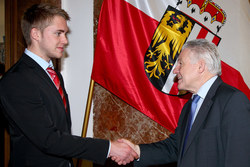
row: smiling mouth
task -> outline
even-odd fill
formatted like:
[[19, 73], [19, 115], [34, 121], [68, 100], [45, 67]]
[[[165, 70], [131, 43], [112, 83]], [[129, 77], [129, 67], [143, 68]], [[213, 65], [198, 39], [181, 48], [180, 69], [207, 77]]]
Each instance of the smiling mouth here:
[[64, 51], [64, 47], [57, 47], [62, 53]]
[[176, 80], [182, 80], [182, 77], [180, 76], [175, 77], [178, 79]]
[[173, 80], [174, 82], [178, 82], [180, 79], [181, 78], [176, 75]]

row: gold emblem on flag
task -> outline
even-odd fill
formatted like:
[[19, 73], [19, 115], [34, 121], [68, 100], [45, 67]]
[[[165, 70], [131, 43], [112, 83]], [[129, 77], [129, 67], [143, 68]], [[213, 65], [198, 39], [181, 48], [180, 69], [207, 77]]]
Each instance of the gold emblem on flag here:
[[[197, 0], [188, 0], [184, 1], [178, 1], [177, 6], [182, 4], [186, 6], [186, 12], [190, 14], [199, 18], [200, 22], [193, 18], [187, 14], [169, 5], [166, 10], [155, 31], [150, 44], [145, 54], [144, 61], [144, 69], [148, 79], [152, 83], [154, 87], [163, 92], [172, 95], [179, 95], [182, 93], [176, 91], [177, 89], [172, 71], [174, 65], [181, 51], [182, 47], [188, 38], [190, 39], [189, 35], [193, 32], [191, 38], [195, 37], [198, 38], [204, 38], [208, 33], [213, 36], [212, 41], [217, 45], [221, 39], [218, 36], [202, 24], [201, 25], [201, 21], [205, 24], [208, 20], [210, 13], [211, 19], [211, 25], [213, 24], [212, 28], [218, 33], [225, 22], [226, 18], [226, 14], [218, 5], [214, 3], [210, 0], [205, 0], [201, 1]], [[200, 10], [199, 14], [196, 13]]]
[[172, 10], [165, 13], [154, 34], [151, 44], [146, 52], [144, 64], [145, 64], [145, 70], [149, 77], [150, 78], [155, 78], [160, 79], [161, 76], [165, 76], [167, 71], [171, 71], [173, 65], [176, 59], [180, 52], [182, 47], [190, 33], [192, 29], [193, 23], [185, 16], [181, 13]]

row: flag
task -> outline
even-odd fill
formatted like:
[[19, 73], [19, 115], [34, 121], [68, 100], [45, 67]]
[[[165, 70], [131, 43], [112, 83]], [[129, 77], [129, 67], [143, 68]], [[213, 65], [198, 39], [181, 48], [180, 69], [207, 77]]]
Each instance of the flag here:
[[[183, 45], [186, 41], [198, 38], [205, 38], [219, 46], [220, 41], [224, 39], [217, 35], [221, 28], [225, 23], [226, 15], [223, 10], [213, 3], [204, 4], [199, 1], [171, 1], [161, 0], [155, 1], [151, 0], [147, 1], [137, 0], [104, 0], [99, 19], [93, 68], [92, 73], [92, 79], [114, 94], [164, 127], [173, 132], [177, 125], [177, 123], [182, 107], [190, 97], [190, 93], [180, 95], [177, 89], [177, 85], [174, 81], [174, 76], [172, 72], [175, 66], [176, 61]], [[243, 90], [250, 99], [250, 92], [239, 72], [223, 62], [222, 67], [223, 72], [222, 79], [228, 83]], [[210, 20], [210, 23], [201, 24], [203, 20]], [[193, 12], [199, 18], [192, 17]], [[192, 2], [197, 3], [195, 7], [192, 6]], [[237, 78], [237, 81], [231, 78]], [[206, 14], [210, 11], [210, 15]], [[230, 72], [230, 74], [223, 74]]]

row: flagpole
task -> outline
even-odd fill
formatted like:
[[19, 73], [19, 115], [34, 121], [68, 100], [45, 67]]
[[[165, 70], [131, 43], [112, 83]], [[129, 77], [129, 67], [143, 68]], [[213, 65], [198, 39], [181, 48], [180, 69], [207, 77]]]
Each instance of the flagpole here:
[[91, 108], [92, 98], [93, 94], [94, 84], [95, 83], [94, 80], [91, 79], [90, 84], [88, 96], [86, 108], [84, 120], [82, 132], [82, 137], [86, 137], [88, 125], [90, 112]]
[[[95, 84], [94, 80], [91, 79], [89, 89], [87, 103], [85, 111], [84, 121], [83, 124], [82, 133], [81, 137], [85, 138], [87, 133], [89, 118], [91, 107], [93, 93], [94, 87], [94, 82]], [[93, 165], [93, 163], [89, 161], [83, 160], [78, 160], [77, 167], [92, 167]]]

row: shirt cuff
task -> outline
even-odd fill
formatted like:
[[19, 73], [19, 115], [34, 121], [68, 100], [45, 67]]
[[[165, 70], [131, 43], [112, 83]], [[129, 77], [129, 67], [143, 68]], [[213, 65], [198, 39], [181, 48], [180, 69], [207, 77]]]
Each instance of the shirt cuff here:
[[110, 153], [111, 145], [111, 141], [109, 141], [109, 147], [107, 157], [108, 158]]

